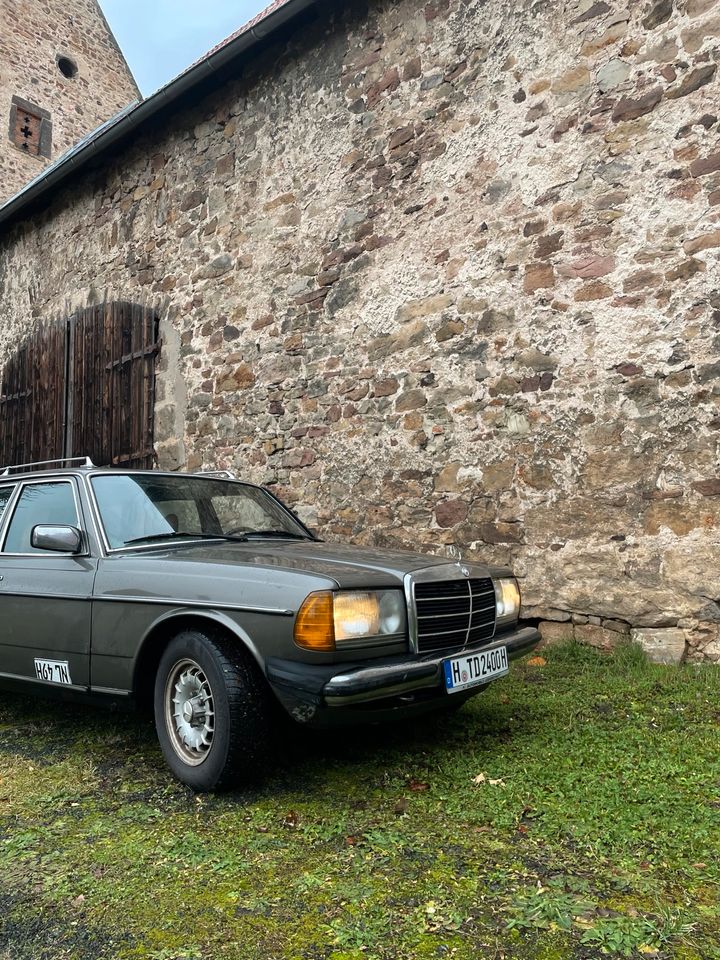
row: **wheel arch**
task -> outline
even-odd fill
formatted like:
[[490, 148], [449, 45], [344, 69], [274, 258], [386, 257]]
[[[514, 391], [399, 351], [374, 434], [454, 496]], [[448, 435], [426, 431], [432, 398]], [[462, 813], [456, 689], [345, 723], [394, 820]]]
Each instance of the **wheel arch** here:
[[135, 702], [141, 707], [151, 706], [156, 672], [163, 653], [170, 641], [182, 631], [188, 629], [219, 628], [227, 635], [239, 641], [256, 662], [264, 675], [264, 664], [255, 646], [249, 637], [236, 622], [220, 611], [205, 610], [201, 611], [187, 609], [179, 611], [170, 611], [158, 619], [148, 630], [142, 640], [136, 656], [133, 671], [132, 692]]

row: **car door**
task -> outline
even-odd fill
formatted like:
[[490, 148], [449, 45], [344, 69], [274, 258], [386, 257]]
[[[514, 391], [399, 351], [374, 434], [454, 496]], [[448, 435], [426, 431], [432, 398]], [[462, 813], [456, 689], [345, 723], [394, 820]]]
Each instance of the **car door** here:
[[[92, 589], [98, 561], [89, 555], [83, 517], [75, 479], [70, 476], [50, 479], [19, 481], [13, 495], [7, 499], [1, 528], [0, 555], [0, 678], [28, 681], [45, 686], [87, 689], [89, 683]], [[34, 548], [31, 544], [32, 529], [38, 524], [69, 524], [83, 531], [84, 551], [77, 555], [61, 554]]]

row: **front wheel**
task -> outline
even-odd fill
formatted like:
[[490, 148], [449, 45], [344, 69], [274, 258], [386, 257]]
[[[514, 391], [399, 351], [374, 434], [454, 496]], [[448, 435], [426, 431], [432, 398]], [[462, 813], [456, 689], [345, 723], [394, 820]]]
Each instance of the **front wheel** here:
[[181, 632], [169, 643], [161, 658], [156, 677], [154, 697], [155, 722], [160, 744], [169, 767], [177, 778], [198, 792], [225, 789], [253, 778], [258, 772], [269, 751], [271, 717], [268, 693], [256, 666], [239, 642], [218, 631], [199, 629], [189, 629]]

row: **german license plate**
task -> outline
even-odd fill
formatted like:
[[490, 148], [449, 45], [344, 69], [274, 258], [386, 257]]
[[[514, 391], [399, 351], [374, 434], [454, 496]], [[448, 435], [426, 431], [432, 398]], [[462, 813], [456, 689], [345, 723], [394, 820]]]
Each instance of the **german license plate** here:
[[443, 662], [446, 688], [448, 693], [455, 693], [476, 686], [484, 684], [509, 672], [509, 661], [506, 647], [501, 647], [468, 655], [464, 655], [447, 660]]

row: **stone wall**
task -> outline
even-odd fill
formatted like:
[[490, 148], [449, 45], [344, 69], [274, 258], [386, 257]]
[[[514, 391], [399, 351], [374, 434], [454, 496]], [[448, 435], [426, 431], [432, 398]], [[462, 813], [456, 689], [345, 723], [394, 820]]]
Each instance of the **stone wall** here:
[[526, 614], [602, 647], [627, 633], [664, 653], [720, 659], [719, 557], [720, 303], [720, 147], [718, 140], [720, 3], [710, 0], [507, 4], [498, 0], [373, 0], [369, 4], [321, 5], [319, 20], [245, 70], [244, 78], [171, 118], [7, 237], [2, 249], [0, 323], [6, 352], [31, 322], [107, 295], [149, 302], [163, 314], [166, 340], [158, 413], [158, 452], [165, 467], [226, 467], [276, 488], [325, 537], [438, 551], [460, 547], [466, 556], [510, 563], [522, 579]]
[[[139, 96], [135, 83], [96, 0], [0, 0], [0, 203], [19, 191], [26, 183], [42, 171], [43, 167], [79, 141], [85, 135]], [[9, 121], [13, 96], [17, 96], [50, 113], [52, 125], [52, 149], [49, 157], [28, 155], [17, 148], [8, 137]], [[58, 57], [67, 57], [77, 66], [75, 77], [65, 77], [58, 67]]]

